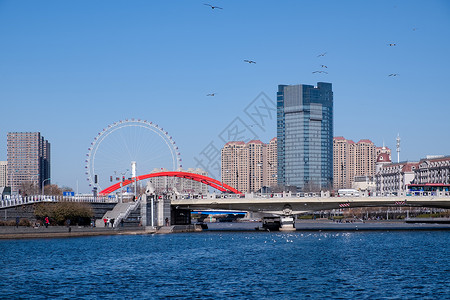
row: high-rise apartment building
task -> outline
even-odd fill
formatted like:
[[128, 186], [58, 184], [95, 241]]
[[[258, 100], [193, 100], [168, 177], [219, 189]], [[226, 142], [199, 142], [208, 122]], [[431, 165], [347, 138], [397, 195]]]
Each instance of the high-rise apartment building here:
[[[208, 186], [204, 183], [184, 178], [172, 177], [154, 177], [149, 179], [155, 187], [156, 193], [160, 194], [166, 192], [175, 192], [183, 194], [206, 194], [208, 191]], [[186, 170], [180, 168], [176, 170], [179, 172], [184, 172], [206, 176], [208, 176], [207, 172], [199, 168], [196, 169], [190, 168]], [[155, 169], [150, 173], [166, 172], [170, 170], [164, 169]]]
[[0, 187], [4, 187], [8, 186], [7, 175], [7, 161], [0, 161]]
[[253, 140], [247, 143], [240, 141], [235, 141], [229, 142], [221, 149], [221, 172], [222, 182], [233, 187], [242, 192], [254, 192], [262, 190], [263, 187], [271, 187], [277, 185], [277, 139], [273, 138], [267, 145], [259, 140]]
[[356, 143], [352, 140], [348, 140], [343, 137], [333, 137], [333, 189], [340, 189], [351, 188], [356, 177], [362, 177], [371, 178], [373, 181], [376, 171], [376, 166], [377, 158], [380, 153], [386, 153], [390, 158], [390, 149], [386, 147], [376, 147], [373, 142], [367, 139], [363, 139]]
[[266, 163], [264, 166], [264, 170], [266, 170], [264, 180], [264, 186], [273, 187], [277, 185], [278, 184], [277, 177], [277, 167], [278, 163], [277, 156], [278, 158], [277, 147], [277, 138], [275, 137], [267, 144], [266, 148], [267, 150]]
[[39, 132], [11, 132], [7, 134], [7, 146], [8, 182], [13, 193], [17, 192], [21, 187], [21, 185], [25, 183], [35, 185], [39, 187], [43, 184], [50, 184], [50, 143], [42, 137]]
[[332, 189], [333, 179], [333, 95], [331, 83], [318, 82], [317, 86], [305, 85], [279, 85], [277, 96], [277, 127], [278, 149], [278, 183], [287, 186], [294, 186], [301, 191]]

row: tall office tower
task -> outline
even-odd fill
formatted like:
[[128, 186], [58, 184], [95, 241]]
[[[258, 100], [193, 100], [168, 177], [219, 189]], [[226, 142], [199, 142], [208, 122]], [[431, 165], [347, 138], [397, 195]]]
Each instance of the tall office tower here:
[[43, 184], [50, 184], [50, 143], [42, 137], [39, 132], [9, 132], [7, 135], [7, 152], [8, 174], [8, 182], [11, 187], [11, 191], [14, 193], [20, 190], [22, 184], [26, 184], [37, 185], [39, 188]]
[[41, 155], [42, 159], [41, 170], [42, 178], [44, 179], [51, 178], [50, 165], [50, 143], [42, 137], [41, 138]]
[[373, 142], [367, 139], [363, 139], [356, 143], [352, 140], [348, 140], [343, 137], [333, 137], [333, 189], [340, 189], [351, 188], [356, 177], [366, 177], [373, 182], [376, 171], [376, 161], [380, 153], [384, 153], [390, 158], [391, 149], [384, 147], [376, 147]]
[[221, 150], [221, 168], [222, 182], [233, 187], [242, 192], [253, 192], [260, 191], [265, 187], [276, 186], [276, 179], [277, 139], [273, 138], [267, 145], [259, 140], [253, 140], [247, 143], [240, 141], [227, 142]]
[[279, 85], [277, 96], [277, 128], [278, 150], [278, 183], [287, 186], [294, 186], [301, 191], [314, 191], [331, 189], [333, 185], [333, 95], [331, 83], [318, 82], [317, 86], [305, 85]]
[[0, 161], [0, 187], [4, 187], [8, 186], [7, 177], [7, 161]]

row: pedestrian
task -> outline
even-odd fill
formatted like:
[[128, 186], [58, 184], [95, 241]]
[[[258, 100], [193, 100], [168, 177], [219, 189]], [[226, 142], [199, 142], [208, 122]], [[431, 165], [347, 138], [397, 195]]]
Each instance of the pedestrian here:
[[165, 222], [166, 226], [169, 226], [169, 220], [167, 216], [165, 219]]
[[20, 219], [18, 215], [16, 218], [16, 228], [18, 228], [19, 227]]
[[44, 223], [46, 228], [48, 228], [49, 222], [49, 218], [47, 217], [45, 217]]
[[122, 228], [123, 226], [124, 228], [124, 219], [122, 218], [120, 222]]
[[107, 223], [108, 219], [106, 218], [103, 219], [104, 223], [104, 227], [107, 227]]
[[70, 226], [71, 222], [70, 219], [67, 219], [66, 221], [66, 225], [68, 228], [68, 232], [71, 232], [71, 227]]
[[111, 226], [112, 228], [115, 220], [114, 219], [114, 218], [111, 218], [110, 220]]

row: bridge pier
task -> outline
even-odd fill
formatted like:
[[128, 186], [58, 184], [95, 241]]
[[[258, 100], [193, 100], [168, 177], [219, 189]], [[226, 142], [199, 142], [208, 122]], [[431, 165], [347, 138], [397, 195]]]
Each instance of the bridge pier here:
[[282, 231], [294, 231], [296, 230], [295, 225], [295, 217], [292, 215], [288, 215], [284, 216], [280, 216], [280, 226], [279, 230]]

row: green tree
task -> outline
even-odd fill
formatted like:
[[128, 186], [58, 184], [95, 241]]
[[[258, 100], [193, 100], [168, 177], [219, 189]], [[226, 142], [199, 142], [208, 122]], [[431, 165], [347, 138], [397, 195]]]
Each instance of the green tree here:
[[37, 205], [34, 213], [37, 218], [42, 220], [46, 217], [49, 217], [52, 223], [55, 223], [59, 225], [64, 225], [65, 221], [69, 219], [72, 224], [86, 225], [90, 223], [90, 218], [94, 215], [91, 207], [89, 203], [75, 202], [58, 202], [56, 203], [41, 203]]

